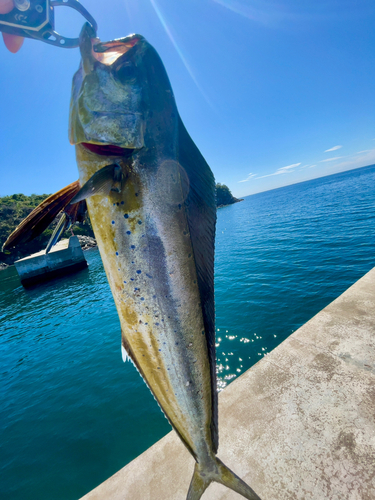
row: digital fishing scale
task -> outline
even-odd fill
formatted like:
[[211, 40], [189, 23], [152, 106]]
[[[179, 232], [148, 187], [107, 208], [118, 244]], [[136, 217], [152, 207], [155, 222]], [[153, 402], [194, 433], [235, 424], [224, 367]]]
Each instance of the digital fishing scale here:
[[55, 31], [54, 14], [54, 8], [60, 6], [66, 6], [74, 9], [80, 13], [90, 24], [95, 32], [97, 31], [97, 24], [94, 19], [78, 0], [13, 0], [15, 6], [13, 10], [7, 14], [0, 14], [0, 31], [15, 35], [39, 40], [49, 44], [65, 48], [74, 48], [79, 46], [79, 38], [69, 38], [61, 35]]

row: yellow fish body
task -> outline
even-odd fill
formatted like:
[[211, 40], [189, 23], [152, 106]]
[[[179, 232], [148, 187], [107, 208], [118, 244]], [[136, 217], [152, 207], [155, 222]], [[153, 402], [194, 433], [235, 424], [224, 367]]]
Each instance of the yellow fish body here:
[[123, 353], [131, 359], [155, 397], [172, 426], [197, 462], [187, 499], [198, 500], [212, 481], [218, 481], [249, 499], [259, 499], [255, 492], [224, 465], [216, 456], [218, 445], [218, 407], [216, 383], [214, 304], [214, 243], [216, 216], [215, 184], [212, 172], [187, 132], [179, 116], [167, 74], [157, 53], [140, 34], [105, 43], [91, 39], [90, 27], [84, 27], [81, 36], [81, 66], [74, 77], [70, 118], [70, 140], [75, 146], [82, 189], [72, 202], [86, 198], [90, 217], [121, 323]]

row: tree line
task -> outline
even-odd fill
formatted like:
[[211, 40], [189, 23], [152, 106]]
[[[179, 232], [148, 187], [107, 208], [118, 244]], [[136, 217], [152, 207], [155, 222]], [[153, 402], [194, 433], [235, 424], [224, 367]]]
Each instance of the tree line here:
[[[20, 245], [8, 252], [1, 252], [1, 249], [8, 237], [24, 219], [28, 216], [31, 211], [49, 196], [48, 194], [37, 195], [33, 194], [29, 196], [22, 194], [15, 194], [8, 196], [0, 197], [0, 261], [10, 265], [16, 260], [20, 259], [45, 248], [52, 234], [55, 227], [59, 220], [59, 215], [42, 234], [33, 240], [25, 244]], [[74, 225], [74, 234], [79, 235], [94, 236], [90, 221], [87, 217], [86, 222]], [[63, 238], [68, 238], [71, 234], [70, 230], [64, 233]]]

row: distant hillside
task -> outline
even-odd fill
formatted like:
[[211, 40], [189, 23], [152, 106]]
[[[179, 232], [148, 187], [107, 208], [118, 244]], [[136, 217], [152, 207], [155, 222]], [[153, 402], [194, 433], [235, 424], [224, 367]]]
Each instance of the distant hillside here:
[[[12, 264], [16, 260], [41, 250], [45, 247], [59, 219], [56, 219], [39, 237], [28, 243], [20, 245], [9, 252], [1, 253], [2, 246], [8, 237], [27, 215], [38, 205], [49, 196], [48, 194], [27, 196], [22, 194], [15, 194], [10, 196], [0, 197], [0, 263]], [[89, 219], [82, 224], [75, 225], [73, 229], [75, 235], [79, 235], [94, 236]], [[70, 230], [64, 233], [63, 237], [68, 238], [71, 234]]]
[[233, 196], [230, 190], [225, 184], [217, 183], [216, 186], [216, 201], [217, 207], [219, 207], [235, 203], [243, 200], [239, 199], [238, 199]]

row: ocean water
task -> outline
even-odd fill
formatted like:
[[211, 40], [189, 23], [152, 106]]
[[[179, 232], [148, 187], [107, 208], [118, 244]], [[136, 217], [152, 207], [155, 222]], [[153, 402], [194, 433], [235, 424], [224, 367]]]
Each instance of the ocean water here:
[[[86, 252], [89, 270], [26, 290], [21, 286], [13, 266], [0, 273], [0, 496], [3, 500], [72, 500], [80, 497], [103, 481], [141, 453], [171, 429], [133, 365], [122, 362], [120, 350], [120, 326], [98, 250]], [[247, 197], [244, 201], [218, 210], [215, 283], [217, 330], [218, 386], [220, 390], [254, 364], [355, 282], [375, 265], [375, 165]]]

